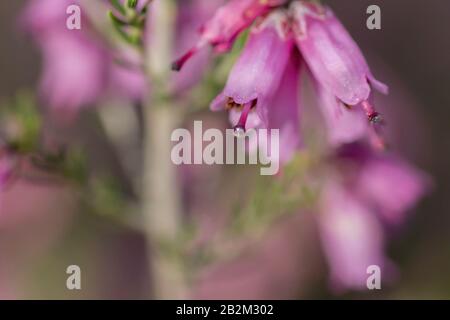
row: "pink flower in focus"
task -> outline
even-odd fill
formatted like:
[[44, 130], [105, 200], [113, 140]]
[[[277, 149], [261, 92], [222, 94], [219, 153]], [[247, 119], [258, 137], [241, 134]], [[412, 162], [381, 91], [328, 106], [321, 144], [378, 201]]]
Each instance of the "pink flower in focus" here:
[[345, 28], [335, 16], [330, 8], [312, 4], [302, 1], [292, 2], [291, 9], [294, 14], [294, 32], [298, 47], [310, 70], [315, 80], [318, 84], [319, 94], [324, 105], [323, 109], [325, 117], [330, 129], [330, 137], [333, 144], [352, 142], [360, 138], [366, 133], [373, 136], [376, 145], [382, 149], [383, 143], [377, 139], [375, 130], [371, 131], [366, 130], [365, 119], [359, 115], [364, 112], [371, 123], [377, 123], [381, 121], [381, 117], [370, 102], [371, 92], [371, 85], [384, 94], [388, 94], [388, 87], [375, 79], [360, 49]]
[[292, 3], [292, 9], [297, 20], [297, 29], [295, 33], [298, 46], [313, 75], [318, 82], [345, 104], [352, 106], [358, 105], [368, 100], [371, 92], [371, 84], [384, 93], [388, 92], [387, 86], [375, 79], [359, 47], [329, 8], [310, 5], [300, 1]]
[[[334, 146], [361, 140], [368, 140], [378, 149], [384, 149], [384, 142], [379, 133], [381, 118], [372, 105], [372, 86], [384, 93], [388, 92], [388, 87], [375, 79], [360, 49], [330, 9], [321, 5], [303, 1], [291, 1], [288, 6], [283, 6], [287, 1], [249, 1], [231, 1], [219, 9], [214, 16], [204, 27], [201, 39], [196, 46], [174, 64], [174, 69], [178, 69], [202, 47], [206, 44], [212, 44], [220, 53], [222, 48], [228, 49], [239, 32], [248, 27], [258, 18], [242, 53], [230, 74], [225, 89], [211, 104], [212, 110], [229, 109], [231, 122], [241, 131], [247, 128], [270, 128], [281, 129], [283, 125], [280, 120], [291, 122], [290, 114], [294, 110], [293, 103], [286, 99], [280, 103], [288, 103], [289, 107], [274, 106], [271, 100], [278, 88], [285, 66], [291, 55], [298, 55], [297, 51], [291, 48], [291, 42], [296, 42], [301, 57], [306, 63], [316, 85], [321, 106], [328, 127], [330, 143]], [[271, 124], [269, 118], [278, 116]]]
[[[301, 60], [294, 56], [291, 56], [280, 83], [279, 87], [270, 103], [268, 110], [268, 129], [279, 129], [280, 136], [279, 155], [279, 163], [284, 164], [288, 163], [292, 158], [301, 145], [300, 120], [301, 103], [300, 98], [299, 73], [302, 66]], [[273, 162], [275, 159], [271, 151]]]
[[226, 85], [223, 91], [211, 104], [211, 110], [231, 109], [235, 108], [242, 109], [240, 118], [236, 124], [236, 127], [245, 129], [248, 117], [251, 112], [255, 111], [263, 124], [267, 127], [268, 121], [269, 105], [279, 87], [284, 72], [288, 63], [292, 50], [293, 44], [290, 38], [280, 33], [274, 25], [270, 24], [260, 30], [257, 30], [251, 33], [250, 37], [241, 55], [231, 71]]
[[[273, 161], [277, 160], [283, 163], [288, 162], [300, 145], [300, 117], [299, 76], [301, 62], [297, 55], [293, 53], [293, 41], [290, 36], [290, 32], [286, 28], [288, 17], [285, 11], [280, 10], [272, 13], [253, 29], [242, 53], [230, 72], [225, 88], [211, 104], [211, 110], [218, 110], [225, 109], [229, 111], [231, 121], [237, 133], [250, 128], [259, 129], [263, 128], [280, 130], [280, 151], [279, 158], [275, 159], [275, 155], [270, 152]], [[251, 139], [249, 148], [249, 152], [254, 152], [257, 148], [258, 139]], [[269, 144], [261, 144], [267, 147], [271, 145], [269, 140]]]

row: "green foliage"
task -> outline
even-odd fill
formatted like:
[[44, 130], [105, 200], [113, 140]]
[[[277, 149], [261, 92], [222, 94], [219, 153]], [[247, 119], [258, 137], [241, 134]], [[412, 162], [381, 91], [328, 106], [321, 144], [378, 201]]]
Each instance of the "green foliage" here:
[[307, 173], [311, 164], [306, 153], [301, 153], [288, 165], [284, 169], [280, 176], [276, 177], [266, 176], [259, 176], [256, 178], [254, 191], [247, 202], [236, 205], [228, 227], [227, 233], [232, 237], [240, 236], [244, 237], [261, 234], [268, 230], [278, 220], [289, 215], [298, 213], [302, 210], [311, 208], [314, 203], [317, 192], [313, 186], [309, 183]]
[[17, 152], [22, 153], [30, 152], [38, 147], [39, 135], [41, 128], [41, 119], [36, 106], [33, 94], [30, 91], [24, 90], [17, 93], [17, 95], [10, 101], [3, 102], [0, 109], [1, 111], [1, 118], [3, 131], [3, 139], [7, 140], [4, 141], [9, 147]]
[[146, 5], [142, 11], [136, 11], [137, 0], [129, 0], [126, 2], [126, 6], [122, 5], [119, 0], [110, 0], [111, 5], [120, 13], [121, 17], [119, 17], [112, 11], [108, 11], [108, 16], [118, 36], [125, 42], [130, 45], [140, 48], [143, 42], [142, 38], [144, 32], [147, 6]]

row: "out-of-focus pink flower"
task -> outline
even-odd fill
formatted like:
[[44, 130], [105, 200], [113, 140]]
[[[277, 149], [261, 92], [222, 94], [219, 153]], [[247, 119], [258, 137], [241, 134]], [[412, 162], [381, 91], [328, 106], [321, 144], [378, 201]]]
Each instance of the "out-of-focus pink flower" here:
[[22, 22], [28, 31], [35, 39], [42, 51], [43, 59], [43, 70], [40, 82], [41, 92], [46, 102], [53, 108], [64, 108], [72, 111], [93, 103], [104, 88], [106, 77], [106, 54], [101, 47], [81, 30], [67, 30], [66, 25], [66, 11], [68, 6], [72, 4], [80, 5], [78, 1], [62, 0], [41, 0], [30, 0], [22, 16]]
[[195, 46], [179, 59], [175, 61], [172, 67], [175, 70], [180, 70], [187, 61], [201, 49], [207, 45], [213, 46], [217, 52], [225, 52], [229, 50], [237, 36], [246, 28], [251, 25], [256, 18], [270, 11], [270, 9], [286, 2], [286, 0], [270, 0], [266, 1], [254, 0], [231, 0], [218, 9], [213, 16], [201, 29], [201, 35], [199, 40]]
[[[73, 114], [81, 108], [90, 107], [103, 96], [109, 94], [115, 95], [119, 94], [129, 99], [139, 99], [143, 95], [146, 84], [143, 72], [135, 68], [131, 70], [127, 64], [132, 64], [136, 61], [127, 61], [128, 53], [124, 52], [113, 54], [107, 51], [103, 44], [101, 39], [96, 38], [88, 20], [82, 22], [82, 30], [67, 30], [66, 25], [67, 14], [65, 9], [72, 4], [82, 5], [79, 1], [61, 0], [30, 0], [21, 18], [21, 22], [36, 41], [42, 52], [43, 58], [43, 69], [40, 82], [41, 93], [45, 101], [51, 108], [63, 110]], [[115, 59], [120, 59], [122, 64], [117, 64]]]
[[[271, 154], [271, 161], [285, 164], [291, 160], [294, 154], [301, 146], [300, 117], [300, 113], [301, 109], [300, 104], [299, 71], [301, 67], [301, 62], [297, 57], [292, 56], [285, 70], [279, 86], [272, 99], [269, 104], [268, 113], [268, 129], [279, 129], [279, 155], [272, 153], [271, 148], [270, 134], [267, 135], [268, 143], [260, 143], [259, 148], [268, 147], [270, 150], [265, 150], [266, 154]], [[256, 111], [251, 111], [247, 119], [247, 127], [259, 129], [265, 128], [264, 124], [261, 120]], [[230, 110], [230, 122], [237, 125], [242, 115], [242, 110], [234, 108]], [[249, 152], [256, 152], [258, 140], [253, 137], [255, 139], [250, 139]]]
[[109, 80], [108, 85], [107, 92], [115, 98], [123, 98], [134, 101], [138, 101], [144, 98], [148, 93], [150, 85], [142, 68], [142, 62], [138, 52], [133, 49], [128, 47], [124, 47], [116, 55], [111, 62], [108, 69], [108, 76]]
[[[275, 155], [270, 152], [273, 161], [288, 162], [292, 157], [295, 151], [300, 145], [300, 120], [299, 77], [301, 61], [293, 52], [293, 42], [289, 33], [283, 28], [288, 21], [284, 11], [270, 14], [261, 24], [254, 28], [242, 53], [230, 73], [224, 90], [211, 104], [211, 110], [228, 109], [230, 117], [230, 121], [238, 132], [251, 128], [259, 129], [263, 128], [280, 130], [280, 155]], [[249, 153], [255, 151], [258, 146], [258, 139], [250, 139]], [[264, 143], [260, 145], [270, 147], [271, 143]]]
[[[203, 24], [212, 16], [217, 8], [224, 3], [224, 0], [211, 0], [207, 1], [201, 0], [193, 0], [189, 1], [181, 1], [179, 5], [178, 14], [176, 24], [176, 29], [174, 55], [174, 59], [180, 56], [190, 49], [198, 37], [198, 31]], [[191, 58], [190, 62], [184, 66], [183, 72], [177, 73], [173, 73], [170, 85], [175, 93], [180, 93], [190, 88], [197, 83], [202, 78], [210, 60], [211, 54], [211, 50], [202, 50]]]
[[430, 182], [427, 176], [419, 170], [390, 155], [375, 153], [363, 144], [351, 144], [344, 147], [339, 150], [336, 157], [332, 159], [331, 170], [321, 193], [319, 222], [324, 249], [330, 265], [332, 282], [336, 289], [360, 289], [366, 286], [367, 275], [366, 270], [371, 265], [378, 265], [385, 274], [388, 280], [392, 267], [383, 253], [385, 232], [384, 227], [386, 223], [394, 224], [404, 220], [406, 214], [429, 190]]
[[382, 227], [375, 214], [362, 202], [343, 186], [331, 180], [323, 189], [319, 219], [319, 227], [325, 253], [330, 266], [330, 277], [334, 289], [341, 290], [348, 288], [357, 289], [366, 288], [367, 268], [372, 265], [378, 265], [383, 272], [388, 263], [384, 253], [384, 235]]
[[40, 89], [50, 107], [55, 108], [62, 108], [66, 110], [76, 111], [80, 108], [92, 105], [101, 94], [105, 88], [106, 84], [107, 70], [107, 53], [93, 41], [81, 34], [75, 34], [71, 31], [62, 29], [51, 33], [46, 36], [42, 46], [43, 60], [43, 72], [41, 78]]

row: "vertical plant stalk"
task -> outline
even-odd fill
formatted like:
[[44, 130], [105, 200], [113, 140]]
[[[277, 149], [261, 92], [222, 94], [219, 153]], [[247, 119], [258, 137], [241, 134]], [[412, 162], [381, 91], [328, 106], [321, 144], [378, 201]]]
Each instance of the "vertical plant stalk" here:
[[152, 81], [151, 96], [147, 98], [144, 110], [144, 118], [145, 124], [142, 205], [143, 213], [145, 217], [145, 228], [147, 233], [152, 285], [154, 289], [154, 297], [158, 299], [182, 299], [186, 294], [186, 289], [183, 270], [180, 261], [170, 255], [170, 246], [176, 243], [182, 222], [182, 209], [180, 192], [177, 181], [176, 168], [171, 159], [171, 146], [170, 139], [172, 132], [179, 124], [180, 116], [177, 108], [168, 90], [168, 85], [170, 78], [170, 67], [175, 24], [176, 8], [173, 0], [157, 0], [152, 4], [151, 15], [148, 20], [150, 30], [149, 34], [151, 38], [147, 42], [146, 54], [147, 72]]

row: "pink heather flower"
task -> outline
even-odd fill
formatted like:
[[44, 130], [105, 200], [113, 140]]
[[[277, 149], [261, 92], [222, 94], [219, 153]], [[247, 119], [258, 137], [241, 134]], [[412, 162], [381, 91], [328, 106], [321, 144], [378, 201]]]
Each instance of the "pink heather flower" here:
[[[223, 4], [224, 0], [193, 0], [189, 1], [180, 1], [176, 25], [176, 31], [174, 49], [174, 54], [173, 58], [179, 57], [191, 48], [193, 43], [197, 40], [199, 28], [214, 14], [215, 10]], [[202, 50], [191, 58], [190, 62], [183, 68], [183, 72], [177, 73], [173, 73], [170, 85], [173, 91], [177, 93], [183, 92], [199, 82], [204, 74], [210, 60], [211, 54], [211, 50]]]
[[[285, 70], [279, 86], [272, 99], [269, 104], [268, 111], [268, 129], [278, 129], [280, 134], [279, 149], [279, 158], [269, 150], [265, 154], [271, 154], [271, 160], [284, 164], [288, 163], [292, 158], [294, 154], [301, 146], [300, 119], [300, 99], [299, 74], [301, 66], [301, 62], [296, 56], [292, 56]], [[248, 117], [246, 125], [247, 128], [265, 128], [264, 124], [261, 120], [256, 111], [251, 111]], [[238, 110], [234, 108], [230, 110], [230, 121], [233, 125], [237, 126], [242, 115], [242, 110]], [[256, 140], [250, 141], [249, 152], [253, 152], [257, 150], [258, 145]], [[268, 144], [262, 144], [258, 147], [271, 147], [270, 136], [268, 133]]]
[[[388, 91], [388, 87], [374, 78], [360, 49], [329, 8], [303, 1], [291, 1], [289, 8], [281, 6], [289, 1], [243, 1], [231, 1], [219, 9], [211, 20], [206, 23], [200, 40], [195, 47], [174, 64], [174, 69], [178, 69], [202, 47], [206, 44], [211, 44], [218, 51], [229, 48], [238, 33], [249, 26], [255, 19], [259, 17], [242, 54], [230, 73], [225, 89], [210, 105], [213, 110], [221, 109], [225, 105], [237, 130], [243, 130], [247, 127], [271, 127], [269, 118], [283, 113], [281, 111], [270, 115], [268, 105], [277, 89], [283, 72], [285, 63], [293, 52], [290, 39], [293, 35], [299, 51], [314, 79], [328, 131], [329, 140], [333, 146], [366, 139], [379, 149], [384, 149], [384, 143], [379, 134], [381, 118], [372, 105], [372, 85], [384, 93]], [[289, 110], [295, 109], [290, 105]]]
[[34, 36], [32, 37], [41, 37], [42, 35], [58, 26], [57, 29], [61, 29], [66, 27], [65, 20], [67, 17], [66, 13], [67, 7], [73, 4], [79, 5], [79, 0], [29, 0], [21, 16], [21, 23], [26, 26], [28, 32]]
[[[280, 151], [279, 158], [275, 159], [275, 155], [269, 150], [265, 150], [271, 155], [273, 161], [284, 163], [288, 162], [300, 145], [299, 89], [299, 77], [301, 61], [293, 53], [293, 42], [285, 28], [288, 21], [284, 11], [279, 11], [271, 14], [259, 25], [252, 30], [248, 41], [240, 57], [233, 67], [228, 78], [227, 83], [223, 91], [211, 104], [211, 110], [218, 110], [225, 109], [229, 111], [230, 121], [233, 125], [237, 133], [242, 132], [250, 128], [259, 129], [263, 128], [280, 130]], [[249, 152], [257, 151], [257, 139], [250, 141]], [[261, 144], [270, 148], [271, 142], [267, 144]]]
[[56, 30], [47, 35], [42, 45], [43, 61], [43, 72], [41, 78], [40, 87], [41, 91], [50, 107], [74, 111], [94, 103], [105, 87], [106, 78], [107, 58], [106, 52], [93, 41], [81, 34], [75, 34], [67, 30]]
[[377, 218], [366, 204], [362, 202], [343, 186], [338, 183], [331, 181], [324, 187], [322, 194], [319, 221], [319, 229], [326, 257], [330, 266], [330, 276], [332, 285], [335, 290], [343, 290], [347, 288], [358, 289], [366, 289], [367, 268], [372, 265], [378, 265], [383, 275], [385, 268], [389, 263], [384, 254], [384, 235], [382, 227]]
[[268, 12], [274, 7], [284, 4], [287, 0], [231, 0], [218, 9], [213, 16], [201, 29], [201, 35], [199, 40], [196, 45], [185, 54], [181, 58], [174, 62], [172, 68], [178, 72], [187, 61], [201, 49], [207, 45], [213, 46], [217, 52], [227, 52], [232, 46], [234, 41], [241, 32], [252, 24], [256, 18]]
[[[144, 10], [144, 8], [150, 4], [153, 0], [137, 0], [135, 10], [140, 11]], [[127, 5], [128, 0], [123, 0], [121, 1], [124, 6], [128, 6]]]
[[427, 191], [431, 185], [429, 177], [409, 164], [400, 159], [392, 157], [383, 157], [379, 156], [369, 160], [365, 165], [358, 179], [357, 186], [361, 198], [372, 205], [386, 222], [393, 224], [404, 222], [405, 215]]
[[130, 47], [124, 46], [113, 58], [108, 67], [108, 91], [114, 98], [124, 98], [133, 101], [138, 101], [144, 98], [148, 91], [150, 86], [141, 65], [141, 58], [139, 52]]
[[66, 9], [70, 4], [80, 4], [79, 0], [74, 1], [68, 0], [30, 0], [21, 18], [22, 23], [35, 40], [42, 52], [43, 60], [43, 69], [40, 81], [40, 90], [43, 97], [49, 107], [66, 111], [73, 114], [81, 108], [91, 106], [103, 96], [110, 92], [132, 99], [139, 99], [144, 93], [146, 86], [145, 78], [142, 71], [118, 65], [114, 60], [118, 57], [124, 65], [135, 63], [135, 60], [126, 61], [130, 54], [126, 52], [119, 52], [113, 57], [102, 44], [101, 40], [95, 38], [88, 21], [83, 21], [83, 26], [81, 30], [67, 30], [66, 25], [67, 14]]
[[319, 106], [327, 126], [328, 140], [333, 146], [337, 146], [355, 141], [361, 140], [369, 135], [369, 124], [367, 120], [366, 115], [361, 108], [351, 109], [342, 104], [335, 96], [322, 86], [316, 82], [316, 89], [319, 102]]
[[268, 108], [268, 129], [280, 129], [280, 157], [279, 162], [284, 164], [290, 161], [295, 153], [301, 146], [300, 119], [300, 113], [301, 109], [300, 102], [300, 96], [299, 75], [301, 67], [301, 61], [296, 56], [292, 56], [287, 66], [279, 87]]
[[[331, 135], [333, 143], [345, 142], [362, 136], [364, 129], [363, 119], [358, 114], [363, 111], [372, 123], [379, 123], [382, 119], [369, 101], [371, 94], [371, 85], [386, 95], [389, 87], [375, 79], [360, 49], [345, 28], [334, 15], [330, 8], [301, 1], [292, 2], [291, 9], [295, 17], [294, 32], [297, 44], [313, 76], [318, 83], [321, 96], [327, 106], [323, 108], [330, 109], [334, 115], [339, 114], [341, 119], [336, 121], [332, 119], [333, 115], [325, 115], [328, 125], [333, 127]], [[377, 137], [376, 132], [371, 131], [372, 138], [378, 147], [383, 147], [382, 142]], [[344, 129], [339, 127], [347, 124], [350, 132], [344, 133]], [[329, 108], [335, 103], [332, 97], [333, 95], [340, 106]], [[342, 111], [345, 106], [351, 113], [357, 113], [358, 115]], [[352, 121], [355, 126], [350, 126]]]
[[274, 25], [269, 24], [259, 29], [252, 32], [246, 45], [240, 57], [233, 67], [228, 78], [226, 85], [223, 91], [211, 104], [211, 110], [231, 109], [235, 108], [242, 109], [240, 118], [236, 124], [237, 129], [247, 129], [247, 120], [250, 113], [255, 110], [264, 127], [269, 126], [269, 105], [280, 85], [281, 80], [289, 60], [292, 50], [293, 44], [289, 37], [280, 33]]
[[384, 154], [378, 154], [361, 144], [349, 144], [339, 150], [337, 156], [331, 163], [332, 172], [324, 185], [320, 198], [320, 210], [319, 223], [324, 250], [330, 265], [332, 284], [336, 289], [365, 289], [367, 276], [367, 267], [371, 265], [378, 265], [388, 277], [392, 271], [392, 266], [384, 254], [385, 223], [397, 223], [403, 221], [406, 214], [428, 190], [430, 183], [425, 174], [402, 161], [392, 156]]
[[372, 85], [382, 92], [387, 94], [388, 88], [374, 78], [361, 51], [349, 34], [330, 9], [308, 5], [300, 1], [292, 4], [297, 24], [296, 40], [299, 48], [313, 75], [318, 82], [345, 104], [352, 106], [358, 105], [369, 99]]
[[0, 163], [0, 192], [1, 192], [11, 179], [14, 173], [14, 170], [16, 159], [12, 156], [7, 153], [6, 153], [2, 155], [1, 154]]

